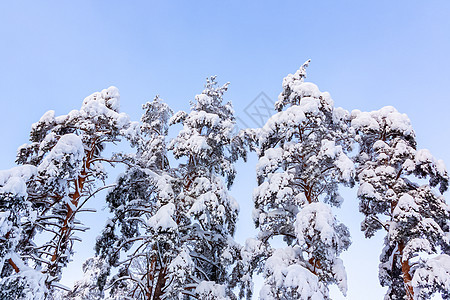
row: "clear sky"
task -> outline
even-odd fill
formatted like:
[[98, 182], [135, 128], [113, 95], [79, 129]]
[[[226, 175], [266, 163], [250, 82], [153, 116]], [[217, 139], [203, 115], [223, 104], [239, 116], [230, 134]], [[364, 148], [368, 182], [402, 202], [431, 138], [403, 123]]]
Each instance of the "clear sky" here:
[[[30, 125], [51, 108], [59, 115], [79, 108], [85, 96], [112, 85], [120, 89], [122, 110], [137, 120], [140, 115], [140, 105], [158, 94], [175, 110], [187, 109], [194, 95], [201, 92], [207, 76], [217, 74], [220, 83], [232, 82], [226, 98], [232, 100], [238, 117], [245, 118], [244, 108], [263, 91], [273, 101], [280, 92], [283, 77], [294, 72], [307, 59], [312, 59], [307, 78], [318, 85], [321, 90], [330, 92], [336, 105], [348, 109], [373, 110], [390, 104], [409, 116], [416, 131], [420, 148], [429, 148], [434, 155], [450, 164], [450, 71], [450, 1], [220, 1], [34, 1], [10, 1], [0, 0], [0, 132], [0, 169], [12, 168], [17, 147], [27, 142]], [[355, 191], [347, 191], [343, 209], [336, 212], [350, 228], [354, 241], [349, 253], [342, 255], [348, 271], [349, 285], [348, 299], [381, 299], [383, 294], [377, 280], [377, 267], [381, 246], [381, 235], [369, 241], [363, 239], [358, 227], [362, 217], [358, 212]], [[252, 234], [250, 216], [255, 158], [250, 158], [250, 166], [239, 165], [239, 177], [232, 191], [242, 206], [237, 237], [239, 241]], [[79, 254], [71, 266], [71, 274], [78, 274], [84, 254]], [[96, 231], [105, 221], [91, 221]]]

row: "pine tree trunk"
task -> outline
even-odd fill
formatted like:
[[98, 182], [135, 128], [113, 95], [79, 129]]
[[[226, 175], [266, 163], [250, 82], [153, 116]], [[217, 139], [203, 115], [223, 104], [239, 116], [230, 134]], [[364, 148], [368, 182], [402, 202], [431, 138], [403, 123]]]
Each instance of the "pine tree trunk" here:
[[[10, 258], [9, 257], [8, 262], [12, 267], [15, 271], [17, 274], [20, 270], [17, 265], [16, 262], [15, 264], [12, 258]], [[5, 239], [8, 240], [11, 234], [11, 231], [10, 231], [5, 235]]]
[[8, 263], [12, 266], [16, 273], [18, 273], [20, 270], [18, 267], [11, 258], [8, 260]]
[[400, 258], [404, 284], [405, 285], [406, 295], [408, 300], [413, 300], [414, 296], [414, 291], [412, 285], [411, 286], [412, 277], [410, 273], [411, 266], [409, 265], [409, 261], [407, 260], [403, 260], [403, 252], [405, 247], [404, 242], [400, 242], [398, 245], [399, 253]]
[[162, 269], [161, 269], [158, 275], [157, 284], [156, 282], [155, 291], [153, 296], [153, 300], [160, 300], [163, 295], [163, 291], [162, 291], [165, 285], [166, 281], [166, 268]]
[[86, 152], [86, 159], [83, 167], [80, 173], [80, 176], [76, 179], [75, 184], [75, 190], [71, 197], [71, 202], [72, 206], [67, 204], [67, 212], [64, 220], [63, 225], [60, 230], [59, 236], [60, 236], [58, 244], [51, 258], [51, 262], [53, 263], [50, 267], [49, 273], [54, 276], [56, 275], [58, 265], [57, 261], [61, 256], [67, 249], [71, 230], [69, 225], [72, 220], [73, 222], [73, 216], [75, 212], [73, 211], [72, 207], [77, 207], [81, 196], [88, 171], [95, 151], [96, 139], [92, 143], [91, 149]]

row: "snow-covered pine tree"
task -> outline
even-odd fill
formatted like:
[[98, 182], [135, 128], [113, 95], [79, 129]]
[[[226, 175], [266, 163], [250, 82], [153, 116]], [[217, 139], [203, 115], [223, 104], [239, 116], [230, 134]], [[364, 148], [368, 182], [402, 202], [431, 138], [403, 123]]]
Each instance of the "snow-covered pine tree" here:
[[[31, 143], [18, 149], [17, 163], [28, 169], [33, 168], [35, 173], [26, 183], [26, 197], [21, 193], [22, 199], [27, 199], [22, 208], [30, 215], [20, 221], [21, 231], [12, 232], [15, 236], [15, 256], [9, 257], [9, 264], [12, 268], [4, 265], [2, 271], [3, 283], [12, 281], [7, 278], [15, 278], [19, 276], [30, 279], [32, 276], [25, 274], [30, 268], [44, 274], [45, 284], [50, 289], [57, 285], [63, 269], [70, 260], [74, 241], [81, 240], [74, 233], [87, 230], [76, 217], [77, 213], [85, 210], [83, 205], [99, 190], [98, 183], [104, 181], [106, 174], [102, 166], [102, 162], [114, 163], [114, 159], [103, 158], [101, 153], [106, 144], [118, 141], [120, 135], [130, 127], [128, 116], [119, 112], [119, 93], [115, 87], [111, 87], [84, 99], [81, 109], [72, 111], [67, 115], [55, 117], [54, 111], [49, 111], [36, 123], [32, 125], [30, 136]], [[20, 293], [15, 296], [20, 298]], [[37, 296], [33, 299], [41, 299]]]
[[239, 207], [237, 203], [227, 190], [232, 184], [236, 174], [234, 164], [240, 157], [246, 159], [246, 153], [241, 136], [235, 134], [235, 122], [234, 111], [230, 102], [224, 103], [223, 96], [229, 85], [218, 86], [214, 76], [207, 81], [204, 91], [195, 97], [195, 101], [191, 103], [191, 113], [181, 112], [174, 115], [171, 120], [172, 124], [182, 123], [183, 127], [176, 138], [171, 141], [170, 146], [176, 159], [185, 159], [185, 162], [180, 164], [178, 169], [182, 183], [182, 190], [178, 197], [175, 211], [177, 212], [177, 224], [182, 227], [184, 231], [181, 237], [191, 261], [182, 268], [188, 276], [183, 288], [190, 288], [195, 298], [214, 299], [229, 299], [234, 297], [230, 288], [228, 272], [230, 267], [235, 261], [239, 247], [233, 238]]
[[[211, 77], [208, 81], [202, 94], [196, 96], [195, 100], [191, 105], [191, 113], [179, 112], [171, 119], [172, 123], [183, 123], [183, 128], [176, 138], [171, 141], [170, 147], [176, 159], [185, 159], [186, 163], [181, 163], [178, 168], [182, 182], [182, 191], [177, 200], [178, 222], [186, 228], [183, 237], [189, 237], [185, 244], [191, 262], [185, 272], [190, 274], [187, 283], [196, 297], [208, 299], [224, 299], [233, 297], [229, 284], [228, 269], [234, 263], [239, 247], [233, 239], [239, 206], [227, 191], [235, 177], [235, 169], [233, 163], [241, 157], [245, 159], [246, 155], [243, 145], [243, 140], [235, 134], [235, 121], [233, 108], [230, 102], [223, 103], [223, 95], [228, 88], [228, 83], [221, 87], [217, 85], [215, 77]], [[226, 184], [222, 178], [226, 177]]]
[[[328, 299], [328, 284], [336, 283], [344, 296], [347, 289], [346, 275], [342, 260], [338, 257], [350, 244], [349, 233], [345, 225], [337, 221], [330, 206], [340, 206], [343, 200], [338, 191], [339, 183], [353, 185], [354, 165], [346, 154], [351, 148], [353, 142], [351, 128], [349, 128], [349, 113], [343, 109], [334, 107], [333, 101], [328, 93], [320, 91], [314, 83], [304, 82], [308, 61], [294, 74], [288, 75], [283, 81], [283, 89], [275, 106], [279, 112], [272, 116], [261, 129], [249, 131], [258, 146], [257, 152], [259, 159], [257, 170], [258, 187], [254, 190], [254, 221], [260, 232], [257, 240], [249, 240], [241, 252], [241, 269], [251, 273], [252, 268], [244, 265], [251, 265], [259, 271], [264, 273], [265, 282], [260, 294], [260, 299]], [[271, 244], [271, 238], [281, 236], [286, 243], [286, 247], [275, 249]], [[251, 293], [250, 284], [247, 284], [247, 298]]]
[[[366, 216], [361, 226], [367, 238], [373, 236], [376, 231], [382, 229], [386, 231], [385, 244], [380, 258], [381, 262], [379, 276], [381, 285], [389, 287], [385, 299], [429, 299], [433, 293], [440, 292], [446, 300], [449, 296], [450, 286], [449, 226], [450, 208], [435, 189], [438, 185], [440, 194], [447, 190], [449, 177], [443, 162], [435, 159], [427, 150], [416, 150], [415, 134], [408, 118], [405, 114], [400, 114], [394, 107], [385, 107], [377, 111], [361, 112], [356, 110], [352, 112], [352, 127], [357, 131], [357, 139], [360, 145], [359, 153], [356, 159], [358, 165], [357, 176], [359, 183], [358, 196], [360, 200], [360, 211]], [[430, 179], [427, 185], [423, 179]]]
[[[112, 299], [126, 297], [133, 299], [161, 299], [165, 293], [164, 289], [167, 281], [170, 264], [182, 250], [179, 239], [180, 235], [177, 224], [174, 219], [176, 198], [179, 191], [176, 171], [171, 169], [167, 157], [167, 149], [165, 140], [168, 133], [168, 121], [172, 114], [171, 109], [157, 97], [152, 101], [143, 105], [144, 112], [139, 126], [135, 126], [135, 132], [129, 135], [131, 143], [136, 149], [136, 154], [129, 157], [130, 164], [125, 173], [119, 178], [116, 187], [107, 195], [107, 201], [113, 216], [107, 223], [105, 228], [97, 240], [96, 247], [97, 254], [108, 261], [108, 265], [119, 269], [110, 282]], [[104, 289], [106, 281], [96, 282], [100, 290]], [[102, 273], [108, 275], [111, 270], [105, 269]]]
[[[120, 178], [117, 186], [108, 196], [108, 202], [115, 216], [108, 223], [97, 243], [98, 254], [109, 258], [111, 265], [119, 267], [119, 272], [111, 280], [111, 295], [119, 293], [133, 299], [171, 299], [188, 298], [227, 299], [233, 295], [227, 285], [227, 266], [233, 262], [237, 247], [232, 238], [238, 210], [237, 204], [229, 194], [221, 176], [226, 176], [230, 186], [235, 174], [233, 162], [246, 155], [240, 139], [234, 135], [234, 122], [233, 111], [230, 103], [223, 104], [222, 97], [228, 86], [218, 87], [214, 78], [210, 78], [203, 93], [197, 96], [190, 113], [180, 112], [171, 119], [171, 124], [182, 123], [184, 127], [170, 145], [176, 159], [183, 161], [177, 168], [171, 168], [168, 163], [165, 140], [168, 131], [167, 122], [172, 111], [158, 99], [145, 105], [140, 127], [132, 142], [137, 149], [134, 165]], [[120, 260], [120, 252], [126, 252], [124, 259]]]

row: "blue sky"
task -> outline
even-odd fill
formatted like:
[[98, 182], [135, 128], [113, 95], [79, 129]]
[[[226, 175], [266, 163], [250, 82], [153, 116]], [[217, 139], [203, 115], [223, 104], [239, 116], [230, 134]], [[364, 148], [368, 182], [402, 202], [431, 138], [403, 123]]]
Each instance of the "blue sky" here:
[[[330, 91], [336, 105], [348, 109], [373, 110], [390, 104], [409, 116], [417, 134], [420, 148], [429, 148], [434, 155], [450, 164], [450, 98], [448, 90], [450, 86], [450, 1], [223, 1], [219, 3], [214, 1], [0, 1], [0, 136], [3, 145], [0, 149], [0, 169], [13, 167], [16, 148], [27, 141], [30, 125], [50, 108], [62, 115], [79, 107], [85, 96], [112, 85], [120, 89], [122, 110], [136, 120], [140, 115], [140, 105], [158, 94], [175, 110], [188, 109], [189, 101], [202, 90], [206, 77], [217, 73], [219, 82], [232, 82], [226, 98], [233, 101], [237, 115], [245, 117], [243, 110], [261, 91], [274, 101], [280, 91], [283, 77], [294, 72], [307, 59], [312, 59], [307, 79], [317, 84], [322, 91]], [[380, 299], [383, 292], [377, 281], [377, 260], [380, 252], [381, 235], [371, 241], [364, 240], [358, 230], [361, 217], [357, 211], [354, 191], [345, 191], [346, 201], [338, 215], [350, 227], [354, 243], [348, 254], [344, 255], [349, 277], [349, 299], [367, 299], [368, 289], [372, 299]], [[253, 233], [242, 229], [251, 227], [249, 220], [254, 167], [240, 165], [240, 174], [233, 191], [242, 207], [237, 239]], [[79, 269], [82, 259], [78, 258], [71, 268]], [[250, 164], [256, 163], [252, 157]]]

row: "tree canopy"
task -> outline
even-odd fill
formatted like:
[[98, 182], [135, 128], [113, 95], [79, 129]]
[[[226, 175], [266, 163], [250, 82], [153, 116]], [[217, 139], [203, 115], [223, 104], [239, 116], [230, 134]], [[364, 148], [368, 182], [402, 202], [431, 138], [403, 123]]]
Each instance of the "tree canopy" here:
[[[118, 88], [112, 87], [85, 97], [80, 108], [60, 117], [50, 110], [31, 127], [30, 142], [18, 148], [16, 168], [0, 171], [0, 299], [250, 299], [256, 294], [261, 299], [330, 299], [329, 286], [335, 284], [345, 297], [348, 288], [344, 261], [339, 256], [351, 246], [351, 237], [344, 220], [338, 220], [334, 212], [344, 200], [339, 191], [341, 185], [352, 188], [356, 185], [362, 219], [361, 229], [368, 239], [380, 230], [385, 234], [384, 247], [380, 251], [379, 284], [387, 288], [386, 299], [428, 299], [437, 294], [450, 299], [450, 208], [442, 195], [448, 188], [449, 176], [444, 164], [425, 149], [418, 149], [416, 136], [408, 117], [390, 106], [369, 112], [337, 108], [329, 93], [320, 91], [317, 85], [305, 81], [309, 60], [298, 71], [285, 77], [272, 115], [262, 127], [237, 130], [235, 113], [230, 101], [225, 100], [228, 84], [218, 85], [215, 76], [208, 78], [204, 90], [190, 102], [190, 110], [175, 113], [159, 96], [144, 104], [141, 121], [133, 121], [121, 111]], [[257, 184], [253, 194], [253, 221], [259, 233], [241, 245], [234, 238], [240, 206], [229, 191], [237, 175], [236, 161], [245, 160], [251, 150], [259, 157], [256, 167]], [[85, 205], [91, 201], [104, 201], [111, 214], [94, 245], [85, 245], [81, 238], [87, 227], [82, 224], [80, 213], [90, 211]], [[84, 275], [70, 289], [59, 283], [76, 247], [95, 247], [95, 255], [82, 264]], [[125, 172], [109, 185], [106, 165], [125, 165]], [[113, 147], [120, 142], [129, 145], [132, 150], [105, 156], [105, 146]], [[253, 276], [260, 273], [265, 280], [260, 291], [253, 291]], [[95, 197], [98, 192], [106, 189], [106, 198]], [[284, 240], [282, 248], [272, 242], [277, 238]]]

